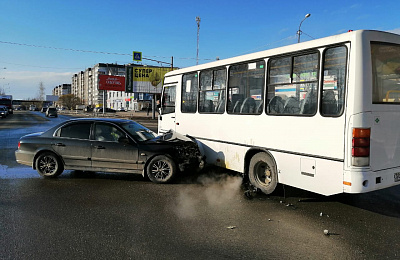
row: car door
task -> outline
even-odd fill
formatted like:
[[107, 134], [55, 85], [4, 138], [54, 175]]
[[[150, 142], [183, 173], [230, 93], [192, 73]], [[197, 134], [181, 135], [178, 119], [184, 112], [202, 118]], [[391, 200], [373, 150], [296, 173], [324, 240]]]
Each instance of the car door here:
[[111, 123], [102, 122], [94, 123], [93, 137], [91, 144], [92, 157], [91, 158], [93, 168], [100, 168], [106, 171], [112, 171], [113, 169], [117, 171], [134, 171], [137, 169], [138, 157], [138, 148], [136, 144], [130, 140], [128, 143], [126, 133], [117, 126]]
[[54, 151], [59, 154], [62, 158], [64, 162], [67, 169], [70, 169], [82, 167], [91, 167], [91, 160], [90, 162], [91, 155], [90, 136], [91, 126], [91, 122], [77, 122], [65, 125], [58, 129], [55, 134], [54, 139], [51, 144]]

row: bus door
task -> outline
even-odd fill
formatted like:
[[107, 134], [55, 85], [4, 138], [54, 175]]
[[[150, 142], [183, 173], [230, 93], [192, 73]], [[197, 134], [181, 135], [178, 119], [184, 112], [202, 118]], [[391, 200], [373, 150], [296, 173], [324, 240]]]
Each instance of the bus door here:
[[158, 131], [159, 134], [162, 134], [172, 129], [172, 130], [176, 131], [176, 114], [175, 110], [176, 96], [177, 83], [171, 84], [166, 83], [163, 87], [163, 90], [160, 104], [161, 106], [161, 115], [159, 116]]

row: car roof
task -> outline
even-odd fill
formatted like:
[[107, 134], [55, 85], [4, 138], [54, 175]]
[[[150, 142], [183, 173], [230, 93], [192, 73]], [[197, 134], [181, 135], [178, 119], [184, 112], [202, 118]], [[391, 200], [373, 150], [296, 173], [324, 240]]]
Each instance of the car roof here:
[[65, 122], [82, 122], [86, 121], [101, 122], [109, 122], [118, 123], [135, 122], [133, 121], [128, 119], [114, 118], [75, 118], [67, 121]]

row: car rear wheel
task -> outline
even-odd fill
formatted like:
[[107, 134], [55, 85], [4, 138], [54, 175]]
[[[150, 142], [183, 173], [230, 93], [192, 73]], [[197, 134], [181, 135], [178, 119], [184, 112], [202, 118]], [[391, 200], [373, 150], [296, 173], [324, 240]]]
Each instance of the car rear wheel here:
[[60, 159], [53, 153], [49, 152], [45, 152], [45, 153], [40, 154], [37, 159], [35, 164], [37, 172], [43, 177], [52, 178], [54, 178], [58, 176], [63, 172], [64, 168], [62, 163]]
[[154, 157], [150, 162], [147, 167], [147, 175], [152, 182], [157, 183], [167, 183], [171, 182], [176, 175], [177, 173], [177, 168], [175, 163], [172, 159], [167, 156], [163, 155], [159, 155], [159, 156]]

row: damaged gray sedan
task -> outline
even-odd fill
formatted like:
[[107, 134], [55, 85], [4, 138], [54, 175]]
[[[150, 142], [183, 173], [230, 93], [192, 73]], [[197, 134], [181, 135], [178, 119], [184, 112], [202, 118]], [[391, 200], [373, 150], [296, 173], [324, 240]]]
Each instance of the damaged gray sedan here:
[[44, 132], [31, 134], [21, 137], [15, 155], [18, 163], [30, 166], [38, 171], [41, 176], [50, 178], [59, 176], [65, 170], [74, 170], [131, 173], [137, 173], [146, 176], [155, 183], [167, 183], [172, 181], [178, 173], [188, 170], [197, 170], [203, 167], [204, 161], [197, 143], [195, 139], [189, 136], [184, 136], [172, 131], [160, 136], [143, 126], [133, 121], [124, 119], [101, 119], [95, 118], [89, 119], [84, 118], [80, 119], [73, 119], [62, 123]]

